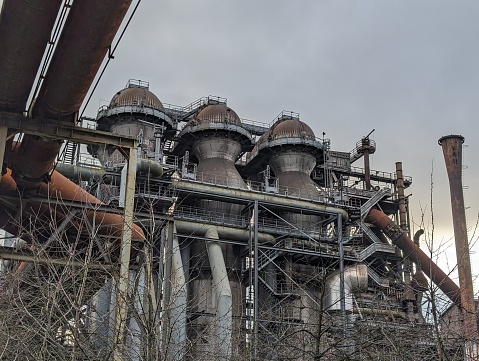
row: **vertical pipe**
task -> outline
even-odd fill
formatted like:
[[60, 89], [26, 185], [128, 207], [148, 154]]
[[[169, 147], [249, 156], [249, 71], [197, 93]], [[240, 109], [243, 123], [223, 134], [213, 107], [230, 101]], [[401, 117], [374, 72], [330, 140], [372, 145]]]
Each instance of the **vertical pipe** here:
[[129, 151], [128, 166], [128, 172], [127, 181], [125, 187], [125, 199], [124, 216], [122, 228], [122, 239], [120, 252], [120, 268], [117, 292], [117, 300], [115, 314], [114, 341], [113, 348], [113, 361], [122, 361], [123, 357], [124, 349], [123, 345], [124, 341], [124, 331], [126, 324], [128, 307], [127, 300], [129, 277], [129, 270], [131, 250], [132, 231], [134, 211], [134, 201], [136, 177], [137, 157], [137, 149], [132, 147]]
[[[214, 355], [214, 359], [220, 361], [228, 361], [231, 355], [232, 343], [232, 328], [233, 324], [232, 313], [232, 294], [225, 263], [220, 243], [216, 241], [207, 241], [207, 250], [212, 273], [214, 293], [216, 300], [216, 310], [213, 340], [212, 344]], [[215, 240], [219, 239], [218, 233], [215, 228], [209, 228], [205, 234], [205, 238]]]
[[[370, 170], [370, 166], [369, 151], [367, 148], [364, 152], [364, 166], [365, 182], [365, 186], [366, 190], [371, 190], [371, 185]], [[369, 144], [369, 139], [368, 142]]]
[[[399, 225], [402, 231], [408, 233], [407, 220], [406, 202], [405, 193], [404, 179], [403, 175], [402, 162], [396, 162], [396, 185], [398, 194], [399, 212]], [[403, 262], [403, 274], [404, 280], [407, 285], [411, 283], [410, 268], [410, 262], [408, 258], [404, 257]]]
[[[472, 278], [467, 230], [463, 192], [462, 177], [462, 145], [465, 139], [462, 135], [448, 135], [439, 139], [438, 143], [442, 148], [449, 180], [453, 221], [458, 269], [460, 287], [461, 293], [460, 292], [462, 310], [464, 322], [464, 334], [467, 341], [472, 341], [477, 342], [478, 336]], [[474, 358], [471, 354], [469, 359], [477, 359], [477, 354]]]
[[257, 199], [254, 202], [254, 236], [253, 243], [254, 253], [254, 288], [253, 292], [254, 298], [254, 306], [253, 310], [254, 320], [253, 326], [254, 332], [254, 358], [256, 361], [258, 354], [258, 315], [259, 309], [258, 305], [259, 295], [258, 272], [258, 265], [259, 259], [258, 251], [259, 253], [258, 242], [258, 223], [259, 219], [258, 215], [259, 209]]
[[396, 176], [398, 196], [399, 208], [399, 214], [400, 228], [405, 232], [407, 232], [407, 222], [405, 194], [405, 190], [404, 181], [403, 175], [402, 162], [396, 162]]

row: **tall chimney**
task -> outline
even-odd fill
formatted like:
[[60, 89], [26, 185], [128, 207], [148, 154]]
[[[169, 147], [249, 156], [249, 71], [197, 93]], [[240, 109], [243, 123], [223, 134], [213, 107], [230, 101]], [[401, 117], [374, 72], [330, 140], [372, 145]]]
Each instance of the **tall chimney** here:
[[461, 303], [464, 322], [464, 336], [469, 345], [466, 349], [466, 355], [469, 354], [466, 359], [473, 360], [477, 360], [477, 355], [470, 349], [471, 343], [477, 342], [478, 336], [472, 277], [469, 250], [463, 193], [462, 176], [462, 148], [465, 138], [460, 135], [448, 135], [439, 139], [438, 143], [442, 147], [446, 165], [449, 180], [453, 221], [457, 262], [461, 295]]

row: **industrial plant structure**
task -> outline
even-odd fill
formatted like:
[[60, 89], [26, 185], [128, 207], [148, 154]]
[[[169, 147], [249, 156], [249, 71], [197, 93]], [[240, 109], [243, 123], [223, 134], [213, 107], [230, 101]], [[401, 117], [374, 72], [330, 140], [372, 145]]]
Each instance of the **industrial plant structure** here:
[[[412, 182], [398, 161], [394, 174], [370, 169], [369, 156], [377, 150], [370, 134], [361, 138], [351, 152], [334, 150], [334, 141], [318, 137], [296, 112], [281, 112], [270, 124], [243, 120], [221, 97], [203, 97], [184, 107], [162, 103], [145, 81], [130, 80], [94, 118], [79, 118], [79, 109], [131, 1], [75, 1], [70, 7], [61, 1], [4, 1], [0, 22], [0, 126], [2, 169], [0, 184], [0, 227], [16, 237], [1, 249], [0, 258], [14, 261], [2, 265], [1, 290], [13, 300], [21, 300], [29, 316], [21, 320], [8, 316], [25, 327], [30, 319], [31, 348], [12, 348], [21, 344], [18, 338], [5, 346], [5, 356], [35, 359], [35, 352], [48, 352], [50, 359], [179, 360], [311, 360], [362, 359], [393, 360], [392, 354], [401, 348], [388, 338], [413, 331], [418, 334], [406, 343], [425, 355], [439, 346], [421, 312], [422, 296], [429, 286], [425, 275], [455, 304], [462, 307], [466, 333], [458, 338], [467, 341], [466, 356], [475, 361], [477, 333], [469, 263], [464, 264], [468, 237], [458, 246], [461, 289], [419, 247], [419, 233], [411, 240], [406, 189]], [[36, 294], [50, 287], [61, 290], [54, 294], [55, 310]], [[46, 64], [43, 55], [56, 28], [61, 28]], [[47, 342], [33, 330], [47, 326], [56, 342]], [[442, 138], [443, 148], [458, 136]], [[25, 47], [29, 49], [29, 57], [18, 57]], [[33, 103], [26, 104], [33, 87]], [[38, 87], [33, 84], [40, 68]], [[446, 156], [446, 164], [458, 162]], [[451, 345], [447, 352], [458, 351]]]

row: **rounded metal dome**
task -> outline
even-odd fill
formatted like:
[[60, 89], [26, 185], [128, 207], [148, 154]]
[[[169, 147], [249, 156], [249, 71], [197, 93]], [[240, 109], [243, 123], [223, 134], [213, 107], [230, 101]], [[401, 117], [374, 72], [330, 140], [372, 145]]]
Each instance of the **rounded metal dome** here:
[[195, 118], [197, 123], [220, 123], [241, 124], [240, 118], [235, 111], [228, 107], [224, 104], [210, 104], [205, 107], [199, 111]]
[[121, 90], [115, 94], [110, 103], [110, 107], [125, 106], [142, 106], [164, 111], [163, 105], [159, 99], [146, 87], [128, 87]]
[[273, 125], [268, 132], [270, 137], [274, 139], [279, 138], [292, 138], [315, 139], [315, 135], [311, 128], [305, 123], [295, 118], [288, 118], [280, 120]]

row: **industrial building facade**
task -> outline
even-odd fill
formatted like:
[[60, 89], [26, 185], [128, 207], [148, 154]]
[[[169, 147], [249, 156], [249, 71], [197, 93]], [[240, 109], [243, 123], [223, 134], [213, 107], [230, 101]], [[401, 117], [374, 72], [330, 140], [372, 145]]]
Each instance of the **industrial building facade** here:
[[[0, 37], [11, 50], [0, 54], [0, 71], [4, 80], [0, 86], [0, 125], [3, 165], [0, 183], [0, 227], [15, 237], [3, 240], [1, 278], [2, 306], [5, 311], [2, 323], [8, 330], [1, 338], [6, 359], [225, 360], [379, 360], [465, 358], [474, 360], [477, 329], [469, 326], [476, 310], [467, 285], [467, 266], [461, 253], [461, 289], [419, 248], [419, 231], [411, 240], [406, 192], [413, 179], [403, 175], [402, 164], [397, 162], [394, 174], [370, 169], [369, 158], [377, 149], [370, 134], [361, 138], [351, 152], [334, 150], [334, 140], [319, 138], [297, 113], [283, 111], [269, 124], [241, 119], [224, 98], [208, 96], [183, 107], [162, 103], [145, 81], [130, 80], [94, 118], [78, 117], [79, 108], [129, 5], [129, 1], [96, 3], [92, 1], [76, 2], [66, 11], [59, 1], [33, 7], [28, 1], [5, 1], [0, 22]], [[440, 330], [426, 323], [422, 314], [423, 293], [431, 289], [425, 276], [463, 310], [465, 331], [450, 338], [460, 342], [443, 345]], [[33, 33], [48, 39], [60, 10], [69, 12], [56, 47], [28, 113], [23, 112], [46, 46], [31, 47], [32, 56], [17, 63], [18, 39], [35, 44]], [[447, 163], [458, 164], [460, 136], [441, 137]], [[103, 13], [102, 26], [87, 14]], [[13, 25], [9, 21], [20, 13], [23, 20]], [[82, 32], [87, 21], [88, 35]]]

